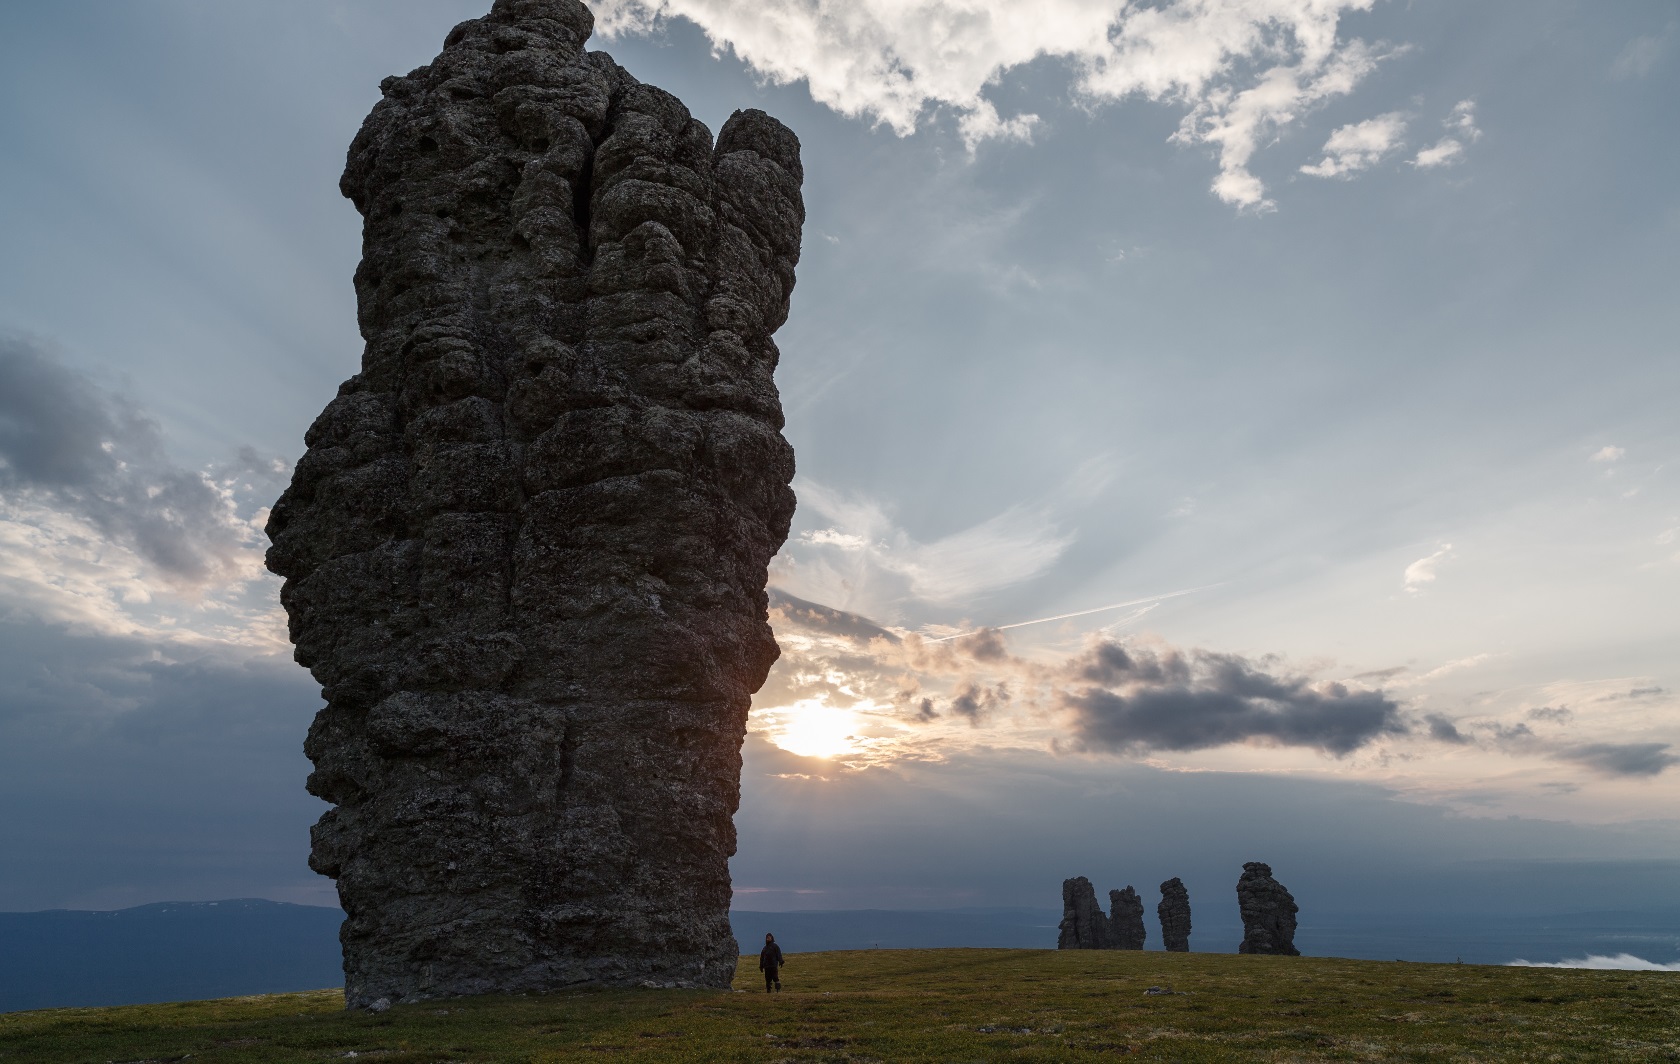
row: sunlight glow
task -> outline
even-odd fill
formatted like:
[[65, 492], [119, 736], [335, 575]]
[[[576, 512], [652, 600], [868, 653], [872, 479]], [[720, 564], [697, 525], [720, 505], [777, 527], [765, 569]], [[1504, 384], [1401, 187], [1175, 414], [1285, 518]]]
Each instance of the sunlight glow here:
[[789, 706], [766, 711], [766, 734], [770, 741], [787, 752], [806, 757], [830, 758], [859, 752], [863, 747], [859, 732], [861, 723], [859, 715], [851, 709], [833, 708], [820, 699], [806, 699]]

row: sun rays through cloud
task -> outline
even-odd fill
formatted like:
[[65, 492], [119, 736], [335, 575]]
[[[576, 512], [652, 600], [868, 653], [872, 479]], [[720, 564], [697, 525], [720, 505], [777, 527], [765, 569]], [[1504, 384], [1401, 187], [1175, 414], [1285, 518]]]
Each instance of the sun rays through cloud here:
[[767, 738], [779, 748], [799, 756], [827, 759], [860, 752], [863, 748], [860, 736], [861, 719], [856, 708], [839, 708], [830, 706], [820, 699], [804, 699], [786, 707], [765, 710], [760, 713], [761, 726]]

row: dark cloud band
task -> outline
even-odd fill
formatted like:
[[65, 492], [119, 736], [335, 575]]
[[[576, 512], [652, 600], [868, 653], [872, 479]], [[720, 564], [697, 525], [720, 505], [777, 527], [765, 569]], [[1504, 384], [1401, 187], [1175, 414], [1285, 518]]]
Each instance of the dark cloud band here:
[[1240, 656], [1200, 651], [1135, 649], [1110, 642], [1101, 644], [1070, 664], [1070, 679], [1088, 685], [1062, 694], [1061, 703], [1070, 715], [1075, 745], [1086, 751], [1136, 754], [1154, 750], [1194, 750], [1252, 741], [1316, 748], [1340, 757], [1382, 736], [1407, 732], [1397, 704], [1378, 691], [1353, 690], [1340, 683], [1313, 685], [1306, 678], [1279, 676]]

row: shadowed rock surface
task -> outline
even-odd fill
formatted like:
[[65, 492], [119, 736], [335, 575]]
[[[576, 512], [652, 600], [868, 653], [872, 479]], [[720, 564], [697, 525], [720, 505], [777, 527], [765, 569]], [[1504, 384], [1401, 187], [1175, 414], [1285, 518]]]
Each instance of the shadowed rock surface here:
[[1156, 911], [1161, 924], [1164, 949], [1173, 952], [1188, 952], [1191, 929], [1191, 913], [1187, 889], [1177, 876], [1160, 885], [1162, 897]]
[[651, 981], [726, 987], [737, 961], [728, 916], [742, 742], [750, 699], [779, 653], [766, 620], [766, 565], [784, 541], [794, 507], [792, 450], [782, 437], [772, 333], [787, 317], [803, 217], [798, 139], [761, 111], [736, 112], [714, 139], [674, 96], [636, 81], [603, 53], [583, 51], [593, 16], [576, 0], [497, 0], [489, 16], [455, 26], [433, 63], [381, 84], [383, 95], [353, 142], [340, 188], [364, 217], [364, 257], [355, 276], [364, 362], [306, 434], [307, 451], [268, 525], [297, 660], [311, 669], [328, 701], [309, 732], [310, 791], [335, 805], [314, 828], [311, 867], [339, 881], [347, 1002], [354, 1008], [447, 995]]
[[1124, 950], [1144, 950], [1147, 933], [1144, 922], [1144, 903], [1132, 886], [1128, 885], [1122, 890], [1110, 890], [1110, 948]]
[[1116, 949], [1139, 950], [1144, 948], [1146, 931], [1143, 921], [1144, 904], [1131, 886], [1109, 892], [1110, 912], [1106, 914], [1099, 908], [1094, 887], [1086, 877], [1076, 877], [1063, 881], [1063, 917], [1059, 926], [1058, 949]]
[[1063, 886], [1063, 917], [1059, 925], [1058, 949], [1109, 949], [1110, 938], [1109, 917], [1099, 908], [1094, 888], [1087, 878], [1082, 876], [1065, 880]]
[[1290, 892], [1272, 877], [1270, 866], [1260, 862], [1248, 862], [1236, 887], [1245, 936], [1239, 947], [1238, 953], [1300, 956], [1293, 944], [1293, 936], [1296, 930], [1298, 908]]

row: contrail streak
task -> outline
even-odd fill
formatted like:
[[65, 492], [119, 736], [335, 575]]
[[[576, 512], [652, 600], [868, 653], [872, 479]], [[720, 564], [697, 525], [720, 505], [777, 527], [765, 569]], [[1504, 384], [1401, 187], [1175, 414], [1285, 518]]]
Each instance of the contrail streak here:
[[1213, 584], [1161, 594], [1054, 616], [995, 626], [991, 626], [926, 640], [931, 643], [948, 641], [985, 631], [1002, 631], [1027, 626], [1081, 617], [1128, 607], [1158, 602], [1167, 599], [1179, 597], [1218, 587], [1223, 584]]

